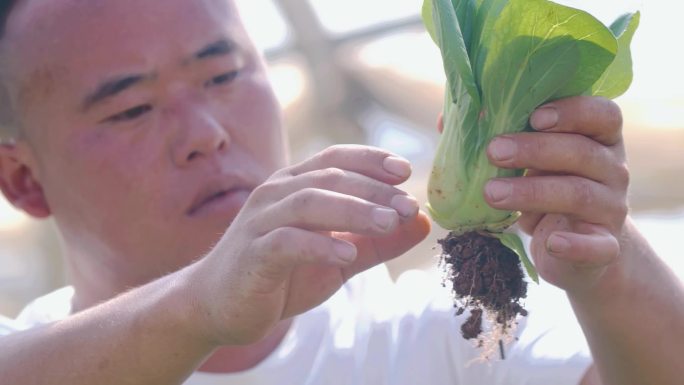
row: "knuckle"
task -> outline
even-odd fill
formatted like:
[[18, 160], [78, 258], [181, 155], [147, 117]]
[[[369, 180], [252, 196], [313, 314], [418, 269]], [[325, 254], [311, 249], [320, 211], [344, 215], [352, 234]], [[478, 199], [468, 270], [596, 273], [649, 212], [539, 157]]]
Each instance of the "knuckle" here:
[[273, 181], [268, 181], [258, 186], [253, 190], [252, 195], [257, 201], [263, 201], [275, 195], [279, 188], [278, 183]]
[[319, 153], [319, 157], [326, 162], [333, 163], [337, 160], [345, 156], [345, 154], [349, 152], [350, 148], [353, 148], [349, 145], [343, 144], [336, 144], [331, 146], [330, 146], [325, 149]]
[[613, 237], [614, 241], [607, 254], [607, 260], [606, 260], [604, 265], [608, 265], [616, 261], [619, 257], [621, 253], [621, 247], [618, 240], [614, 238]]
[[342, 144], [336, 144], [331, 146], [330, 146], [323, 152], [326, 153], [337, 153], [344, 150], [348, 149], [348, 145]]
[[278, 170], [273, 173], [269, 179], [270, 180], [279, 179], [287, 177], [290, 177], [294, 175], [294, 169], [296, 166], [292, 165], [294, 166], [285, 167]]
[[357, 229], [362, 232], [374, 232], [375, 226], [370, 218], [371, 216], [371, 212], [375, 206], [368, 204], [364, 204], [350, 200], [344, 209], [342, 210], [341, 215], [347, 227]]
[[295, 213], [299, 213], [307, 210], [313, 203], [317, 198], [318, 194], [318, 190], [313, 188], [306, 188], [300, 190], [296, 192], [291, 196], [290, 203]]
[[344, 222], [347, 226], [351, 226], [351, 224], [355, 223], [357, 219], [363, 210], [360, 210], [358, 206], [355, 202], [351, 201], [347, 201], [341, 208], [341, 212], [340, 214]]
[[620, 187], [626, 188], [630, 183], [631, 176], [627, 162], [623, 162], [617, 165], [613, 171], [616, 180]]
[[614, 101], [606, 99], [606, 107], [604, 112], [605, 116], [606, 122], [610, 127], [616, 130], [621, 130], [623, 123], [623, 117], [622, 112], [620, 108]]
[[547, 147], [548, 142], [546, 141], [547, 137], [533, 133], [525, 133], [509, 137], [513, 145], [518, 149], [510, 160], [511, 166], [516, 167], [525, 167], [534, 164], [536, 159], [539, 159]]
[[267, 243], [265, 250], [269, 254], [268, 257], [281, 255], [285, 252], [288, 239], [291, 239], [290, 232], [284, 228], [281, 228], [274, 230], [269, 234], [268, 234], [266, 243]]
[[345, 171], [339, 168], [332, 167], [319, 171], [316, 176], [317, 185], [324, 188], [333, 188], [340, 185], [344, 180], [347, 175]]
[[250, 234], [256, 235], [260, 235], [264, 234], [262, 231], [262, 216], [260, 212], [241, 216], [242, 220], [240, 226], [244, 229]]
[[370, 202], [376, 202], [388, 204], [394, 196], [402, 194], [401, 190], [394, 188], [390, 185], [387, 189], [383, 186], [376, 187], [371, 185], [372, 187], [368, 190], [364, 199]]
[[544, 183], [531, 183], [524, 187], [520, 187], [522, 191], [520, 192], [523, 197], [533, 202], [544, 202], [548, 200], [546, 196], [547, 194], [547, 189]]
[[325, 149], [318, 153], [315, 157], [320, 162], [325, 164], [333, 162], [337, 157], [338, 152], [339, 153], [340, 149], [340, 145], [335, 145]]
[[605, 165], [613, 156], [612, 152], [606, 147], [593, 140], [583, 136], [578, 137], [579, 142], [580, 140], [582, 150], [578, 160], [584, 164], [588, 160], [590, 165]]

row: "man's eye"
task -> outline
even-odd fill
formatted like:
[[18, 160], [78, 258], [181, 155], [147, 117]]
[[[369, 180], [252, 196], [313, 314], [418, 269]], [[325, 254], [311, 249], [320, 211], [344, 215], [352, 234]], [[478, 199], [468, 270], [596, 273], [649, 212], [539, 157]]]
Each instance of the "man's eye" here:
[[136, 119], [137, 118], [152, 110], [152, 105], [141, 105], [133, 108], [129, 109], [105, 119], [105, 121], [110, 122], [114, 122], [114, 123], [127, 121]]
[[239, 72], [240, 71], [232, 71], [214, 77], [207, 81], [205, 84], [206, 87], [217, 85], [221, 85], [226, 84], [231, 82], [238, 76]]

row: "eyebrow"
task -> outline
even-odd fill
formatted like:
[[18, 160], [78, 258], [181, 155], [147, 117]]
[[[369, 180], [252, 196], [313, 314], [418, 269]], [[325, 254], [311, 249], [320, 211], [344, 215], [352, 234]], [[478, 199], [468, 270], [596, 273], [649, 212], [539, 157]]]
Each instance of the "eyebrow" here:
[[[92, 93], [85, 97], [81, 107], [86, 111], [95, 105], [124, 91], [142, 82], [151, 80], [156, 76], [153, 74], [136, 74], [134, 75], [126, 75], [107, 80], [98, 85]], [[223, 38], [207, 45], [195, 53], [189, 61], [193, 61], [228, 55], [234, 52], [236, 48], [236, 44], [231, 40]]]
[[84, 112], [89, 109], [94, 105], [97, 104], [122, 92], [142, 82], [150, 80], [156, 77], [152, 74], [137, 74], [133, 75], [125, 75], [107, 80], [99, 84], [92, 93], [85, 97], [82, 104]]
[[193, 60], [200, 60], [218, 56], [222, 56], [231, 54], [236, 48], [236, 44], [231, 40], [225, 39], [221, 39], [216, 41], [209, 44], [203, 48], [193, 55]]

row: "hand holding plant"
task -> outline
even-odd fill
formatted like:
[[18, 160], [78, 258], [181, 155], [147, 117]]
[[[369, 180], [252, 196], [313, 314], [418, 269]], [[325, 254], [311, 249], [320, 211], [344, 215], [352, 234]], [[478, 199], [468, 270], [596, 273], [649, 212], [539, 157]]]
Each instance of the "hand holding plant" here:
[[512, 134], [495, 138], [488, 147], [488, 159], [498, 167], [508, 169], [528, 169], [525, 178], [499, 178], [491, 180], [485, 187], [485, 197], [489, 205], [497, 209], [520, 211], [519, 226], [532, 237], [530, 248], [537, 270], [545, 280], [570, 292], [577, 293], [591, 289], [608, 265], [615, 261], [620, 251], [620, 239], [627, 213], [627, 188], [629, 181], [622, 135], [621, 111], [612, 101], [598, 97], [575, 97], [556, 101], [539, 109], [531, 118], [532, 127], [541, 132]]

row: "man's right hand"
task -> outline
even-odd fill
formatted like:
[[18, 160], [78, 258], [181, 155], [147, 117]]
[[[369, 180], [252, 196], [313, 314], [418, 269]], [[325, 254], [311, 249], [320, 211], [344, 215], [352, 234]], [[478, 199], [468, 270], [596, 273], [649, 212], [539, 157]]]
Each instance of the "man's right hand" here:
[[248, 344], [257, 341], [270, 332], [278, 322], [316, 306], [332, 295], [351, 276], [400, 255], [425, 238], [430, 229], [429, 219], [420, 210], [416, 200], [396, 186], [407, 180], [411, 173], [409, 162], [377, 148], [361, 146], [334, 146], [297, 165], [280, 170], [254, 191], [223, 237], [209, 255], [193, 267], [194, 293], [199, 316], [204, 318], [200, 324], [208, 326], [203, 332], [216, 345]]

